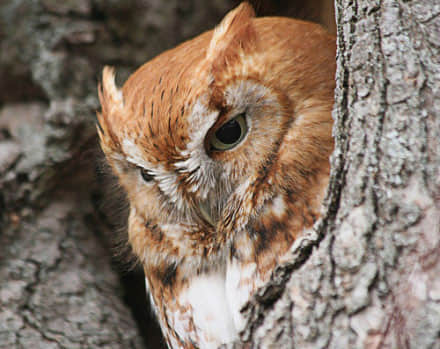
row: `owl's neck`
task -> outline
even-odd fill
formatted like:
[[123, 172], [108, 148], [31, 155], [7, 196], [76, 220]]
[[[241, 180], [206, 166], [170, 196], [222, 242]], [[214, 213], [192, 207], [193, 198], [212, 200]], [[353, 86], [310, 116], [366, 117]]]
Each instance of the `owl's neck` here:
[[280, 257], [287, 252], [295, 239], [305, 230], [311, 228], [319, 216], [321, 203], [328, 183], [328, 168], [313, 179], [309, 188], [300, 193], [295, 190], [282, 190], [263, 196], [261, 201], [255, 200], [257, 208], [253, 207], [255, 213], [249, 216], [244, 227], [240, 229], [230, 229], [228, 234], [223, 230], [217, 231], [213, 228], [205, 230], [191, 230], [191, 227], [183, 224], [170, 224], [159, 226], [150, 224], [144, 221], [140, 215], [134, 214], [130, 218], [130, 241], [136, 253], [140, 258], [148, 275], [155, 275], [155, 279], [167, 285], [172, 281], [186, 280], [196, 275], [218, 269], [232, 259], [239, 260], [242, 264], [255, 263], [260, 274], [265, 275], [275, 267], [280, 261]]
[[[145, 268], [147, 286], [150, 292], [152, 304], [155, 309], [164, 334], [170, 347], [182, 347], [181, 343], [197, 342], [203, 348], [214, 348], [232, 342], [238, 338], [238, 333], [245, 327], [245, 320], [240, 311], [256, 290], [267, 281], [276, 265], [281, 263], [296, 235], [311, 227], [318, 213], [308, 209], [297, 201], [295, 205], [288, 204], [288, 196], [276, 196], [262, 211], [258, 220], [250, 220], [248, 229], [240, 232], [226, 245], [225, 249], [201, 263], [183, 259], [180, 264], [169, 264], [167, 269], [157, 270]], [[199, 272], [193, 272], [199, 268]]]
[[[229, 341], [233, 341], [245, 324], [240, 311], [255, 291], [267, 281], [275, 267], [282, 262], [295, 238], [311, 227], [319, 215], [320, 206], [327, 183], [328, 173], [317, 180], [320, 185], [312, 186], [300, 196], [294, 191], [281, 191], [268, 198], [257, 214], [249, 219], [245, 228], [231, 236], [228, 240], [209, 253], [180, 256], [176, 252], [176, 241], [165, 241], [165, 233], [157, 243], [149, 243], [150, 263], [144, 263], [147, 284], [153, 304], [168, 342], [173, 346], [179, 347], [179, 343], [190, 342], [205, 343], [204, 347], [216, 347]], [[190, 246], [189, 241], [195, 241], [188, 236], [186, 242], [180, 240], [181, 246]], [[200, 244], [191, 251], [199, 251]]]

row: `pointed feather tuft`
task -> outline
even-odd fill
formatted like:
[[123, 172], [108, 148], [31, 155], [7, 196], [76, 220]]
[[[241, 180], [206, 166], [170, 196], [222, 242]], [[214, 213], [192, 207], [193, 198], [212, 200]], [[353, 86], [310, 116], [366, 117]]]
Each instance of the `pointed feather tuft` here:
[[102, 84], [99, 84], [98, 90], [99, 98], [101, 105], [101, 112], [96, 113], [99, 125], [98, 130], [98, 134], [104, 151], [108, 156], [111, 151], [115, 151], [120, 148], [120, 144], [114, 128], [120, 121], [124, 106], [123, 95], [121, 90], [116, 87], [114, 68], [106, 66], [103, 70], [103, 77]]
[[215, 29], [208, 48], [206, 57], [208, 61], [214, 61], [222, 51], [226, 51], [233, 41], [238, 41], [242, 43], [248, 42], [254, 31], [252, 29], [251, 20], [255, 17], [255, 13], [251, 5], [247, 2], [243, 2], [236, 8], [228, 13], [219, 25]]

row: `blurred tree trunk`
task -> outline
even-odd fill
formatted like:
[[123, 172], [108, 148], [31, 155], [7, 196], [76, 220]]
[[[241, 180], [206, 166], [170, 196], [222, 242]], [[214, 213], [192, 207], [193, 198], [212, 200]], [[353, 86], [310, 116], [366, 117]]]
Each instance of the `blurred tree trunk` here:
[[375, 0], [336, 0], [338, 44], [336, 104], [334, 109], [336, 146], [332, 159], [332, 174], [323, 217], [316, 227], [316, 234], [297, 241], [293, 249], [291, 262], [279, 268], [266, 288], [262, 289], [245, 311], [249, 321], [241, 339], [252, 348], [440, 348], [440, 8], [438, 0], [413, 1]]

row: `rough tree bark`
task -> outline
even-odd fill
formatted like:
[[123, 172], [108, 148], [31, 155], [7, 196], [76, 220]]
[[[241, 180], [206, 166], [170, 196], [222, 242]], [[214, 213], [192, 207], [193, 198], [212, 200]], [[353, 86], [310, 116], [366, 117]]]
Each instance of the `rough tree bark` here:
[[338, 54], [336, 101], [334, 112], [336, 148], [332, 158], [332, 175], [322, 220], [317, 224], [315, 233], [297, 241], [292, 250], [292, 261], [278, 269], [269, 285], [261, 290], [245, 311], [249, 321], [241, 339], [252, 348], [440, 348], [440, 3], [436, 0], [411, 1], [379, 0], [337, 0]]

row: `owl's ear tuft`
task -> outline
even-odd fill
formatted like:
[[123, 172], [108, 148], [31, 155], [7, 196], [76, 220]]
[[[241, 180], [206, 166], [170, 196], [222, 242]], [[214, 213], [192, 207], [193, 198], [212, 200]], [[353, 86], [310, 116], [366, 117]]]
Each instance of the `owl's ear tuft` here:
[[122, 122], [121, 117], [123, 110], [124, 104], [122, 91], [116, 87], [114, 69], [107, 66], [103, 68], [103, 75], [102, 84], [99, 84], [98, 90], [99, 98], [101, 105], [101, 112], [97, 112], [98, 126], [98, 134], [100, 138], [102, 147], [105, 152], [118, 150], [119, 146], [119, 141], [114, 129], [117, 127], [118, 122]]
[[253, 44], [255, 36], [255, 31], [252, 25], [252, 20], [255, 16], [255, 12], [250, 4], [246, 2], [242, 2], [239, 6], [228, 13], [214, 31], [207, 51], [206, 57], [208, 61], [214, 61], [218, 59], [220, 54], [224, 54], [235, 47], [239, 47], [244, 50], [246, 49], [246, 45]]
[[103, 87], [102, 89], [104, 93], [104, 97], [109, 97], [113, 103], [122, 104], [123, 104], [123, 96], [121, 90], [117, 88], [115, 81], [115, 74], [114, 69], [113, 67], [105, 66], [103, 70]]

